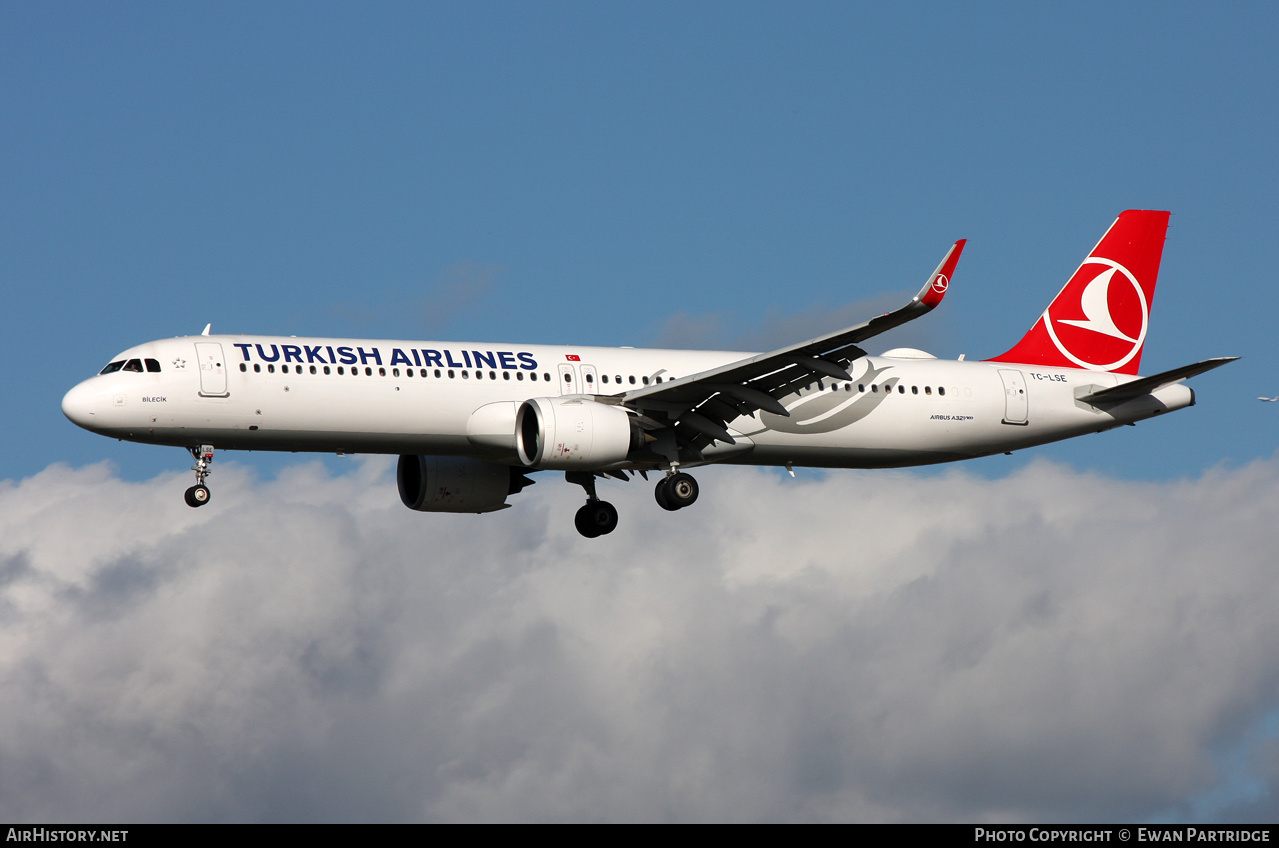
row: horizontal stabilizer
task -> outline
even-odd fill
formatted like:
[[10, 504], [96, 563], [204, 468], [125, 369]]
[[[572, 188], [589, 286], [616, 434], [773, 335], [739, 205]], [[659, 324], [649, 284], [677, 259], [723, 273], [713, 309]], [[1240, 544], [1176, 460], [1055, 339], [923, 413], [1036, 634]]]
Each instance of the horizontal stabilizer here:
[[1185, 366], [1104, 389], [1079, 397], [1078, 400], [1091, 404], [1104, 403], [1119, 403], [1149, 394], [1163, 387], [1174, 384], [1234, 361], [1240, 357], [1218, 357]]

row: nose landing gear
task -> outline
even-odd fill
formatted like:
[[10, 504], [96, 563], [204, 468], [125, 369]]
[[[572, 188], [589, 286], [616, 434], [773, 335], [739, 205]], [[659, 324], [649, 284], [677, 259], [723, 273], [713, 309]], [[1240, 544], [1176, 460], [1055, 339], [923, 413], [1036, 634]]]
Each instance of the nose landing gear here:
[[191, 470], [196, 473], [196, 484], [185, 491], [184, 497], [186, 504], [194, 508], [202, 506], [210, 500], [211, 492], [204, 482], [211, 471], [209, 467], [213, 459], [214, 447], [210, 445], [202, 445], [197, 448], [187, 448], [196, 461]]

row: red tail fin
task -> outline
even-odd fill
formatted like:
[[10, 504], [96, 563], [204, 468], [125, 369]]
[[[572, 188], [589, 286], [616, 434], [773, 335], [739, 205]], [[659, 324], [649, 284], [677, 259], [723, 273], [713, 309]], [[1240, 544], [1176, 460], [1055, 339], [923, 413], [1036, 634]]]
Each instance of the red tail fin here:
[[994, 361], [1137, 374], [1143, 347], [1149, 325], [1149, 318], [1170, 212], [1131, 210], [1122, 213], [1030, 330], [1014, 348], [990, 361]]

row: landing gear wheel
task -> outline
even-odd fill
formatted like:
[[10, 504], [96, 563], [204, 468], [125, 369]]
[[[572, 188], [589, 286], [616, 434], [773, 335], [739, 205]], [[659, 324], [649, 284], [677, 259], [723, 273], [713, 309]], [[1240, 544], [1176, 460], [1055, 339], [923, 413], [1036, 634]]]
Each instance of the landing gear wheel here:
[[655, 498], [658, 504], [665, 510], [672, 511], [679, 509], [679, 506], [673, 503], [669, 497], [668, 492], [668, 482], [670, 478], [662, 478], [656, 485], [654, 491]]
[[699, 488], [695, 478], [688, 474], [681, 472], [664, 479], [664, 495], [665, 501], [672, 505], [667, 509], [681, 509], [691, 505], [697, 500], [699, 493]]
[[581, 535], [588, 538], [594, 538], [611, 533], [615, 530], [618, 523], [618, 514], [616, 508], [610, 503], [603, 501], [593, 501], [587, 503], [577, 511], [574, 521], [576, 528]]
[[189, 447], [188, 450], [195, 462], [191, 469], [196, 475], [196, 485], [186, 490], [184, 497], [187, 504], [192, 507], [200, 507], [209, 501], [211, 494], [204, 482], [212, 471], [209, 467], [213, 459], [215, 448], [211, 445], [201, 445], [197, 447]]

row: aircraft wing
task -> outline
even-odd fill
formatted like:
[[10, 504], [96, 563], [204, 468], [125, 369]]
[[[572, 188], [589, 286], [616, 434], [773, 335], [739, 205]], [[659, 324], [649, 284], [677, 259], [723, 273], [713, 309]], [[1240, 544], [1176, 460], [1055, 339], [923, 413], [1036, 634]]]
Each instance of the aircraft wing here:
[[624, 393], [620, 402], [647, 414], [666, 419], [665, 423], [650, 418], [651, 425], [666, 426], [675, 425], [679, 442], [697, 449], [713, 441], [735, 442], [725, 428], [727, 422], [760, 409], [780, 415], [789, 415], [778, 399], [823, 378], [845, 381], [852, 379], [847, 370], [850, 363], [866, 355], [859, 343], [929, 312], [941, 302], [967, 240], [959, 240], [951, 247], [918, 294], [905, 306], [855, 326], [706, 371]]
[[1094, 404], [1121, 403], [1148, 394], [1166, 386], [1179, 382], [1234, 361], [1240, 357], [1217, 357], [1128, 382], [1113, 387], [1102, 389], [1076, 398], [1086, 403]]

